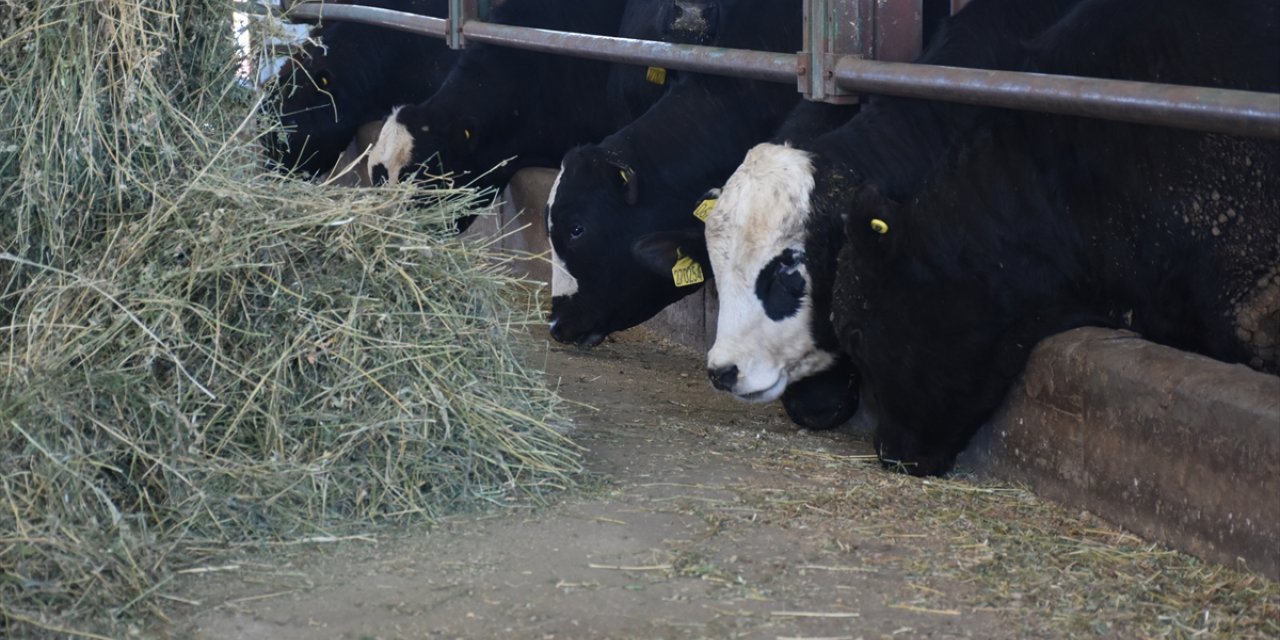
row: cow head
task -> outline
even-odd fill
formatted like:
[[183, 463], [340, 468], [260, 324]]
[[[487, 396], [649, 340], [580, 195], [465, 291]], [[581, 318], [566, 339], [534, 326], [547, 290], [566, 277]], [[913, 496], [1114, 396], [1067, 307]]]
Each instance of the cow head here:
[[720, 305], [716, 341], [708, 355], [708, 373], [715, 386], [745, 400], [763, 402], [779, 398], [789, 384], [834, 367], [839, 356], [830, 322], [830, 281], [835, 268], [833, 255], [826, 244], [831, 238], [815, 238], [808, 226], [816, 180], [814, 158], [809, 153], [783, 145], [763, 144], [753, 148], [725, 186], [707, 222], [706, 237], [711, 265], [715, 272]]
[[552, 187], [547, 206], [547, 228], [552, 250], [552, 292], [551, 335], [558, 341], [592, 348], [610, 334], [639, 324], [695, 289], [706, 275], [701, 273], [707, 263], [701, 224], [690, 214], [691, 223], [682, 229], [663, 231], [665, 217], [654, 214], [654, 208], [671, 204], [647, 192], [645, 204], [640, 202], [645, 176], [638, 173], [618, 153], [595, 145], [572, 149], [563, 159], [561, 171]]
[[347, 73], [351, 62], [330, 47], [312, 42], [307, 45], [284, 64], [277, 76], [278, 81], [267, 101], [277, 110], [284, 134], [280, 139], [268, 139], [268, 156], [283, 170], [298, 169], [314, 173], [330, 169], [333, 162], [349, 142], [366, 113], [360, 96], [366, 88], [363, 75]]
[[422, 105], [395, 108], [387, 119], [369, 155], [371, 177], [375, 184], [397, 184], [415, 174], [434, 176], [442, 176], [449, 172], [459, 177], [475, 171], [475, 156], [480, 134], [473, 119], [469, 117], [448, 117], [438, 113], [429, 102]]

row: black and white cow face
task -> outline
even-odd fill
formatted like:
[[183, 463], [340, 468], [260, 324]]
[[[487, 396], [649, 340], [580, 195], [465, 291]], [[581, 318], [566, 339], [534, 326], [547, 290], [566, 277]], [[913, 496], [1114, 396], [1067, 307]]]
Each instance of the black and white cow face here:
[[829, 310], [815, 306], [813, 269], [828, 265], [813, 265], [806, 251], [806, 229], [815, 183], [813, 160], [808, 153], [785, 146], [764, 143], [752, 149], [725, 186], [707, 222], [706, 237], [710, 262], [715, 272], [720, 305], [716, 341], [708, 355], [708, 373], [715, 386], [745, 400], [764, 402], [780, 397], [788, 384], [832, 367], [836, 360], [835, 349], [819, 345], [812, 328], [816, 315], [829, 315]]
[[[706, 264], [705, 247], [700, 226], [684, 231], [656, 231], [664, 223], [645, 206], [639, 204], [642, 177], [616, 155], [600, 147], [588, 146], [571, 150], [564, 159], [547, 204], [547, 226], [552, 252], [552, 311], [550, 321], [551, 335], [558, 341], [590, 348], [600, 343], [608, 334], [638, 325], [693, 290], [703, 281], [702, 266]], [[676, 272], [683, 261], [689, 265], [693, 277], [685, 277], [685, 271]]]
[[479, 135], [475, 123], [466, 118], [454, 121], [438, 116], [428, 105], [396, 107], [385, 122], [376, 142], [369, 152], [369, 164], [374, 184], [397, 184], [415, 174], [427, 176], [442, 176], [449, 173], [460, 179], [475, 170], [473, 159]]

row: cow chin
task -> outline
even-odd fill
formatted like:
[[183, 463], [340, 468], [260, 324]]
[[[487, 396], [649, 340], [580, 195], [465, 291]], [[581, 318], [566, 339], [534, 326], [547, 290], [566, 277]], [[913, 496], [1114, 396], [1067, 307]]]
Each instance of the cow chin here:
[[561, 343], [574, 345], [586, 349], [590, 349], [602, 343], [610, 332], [599, 329], [602, 323], [592, 321], [581, 314], [579, 309], [575, 309], [574, 301], [569, 297], [557, 297], [552, 298], [552, 310], [549, 326], [549, 331], [552, 338]]
[[751, 392], [745, 392], [736, 386], [732, 394], [738, 399], [747, 402], [756, 403], [763, 403], [770, 402], [777, 399], [782, 396], [789, 382], [789, 378], [784, 370], [777, 378], [773, 384], [765, 388]]
[[758, 366], [751, 363], [746, 363], [738, 380], [731, 390], [732, 394], [738, 399], [755, 403], [769, 402], [782, 396], [788, 385], [831, 368], [837, 359], [834, 354], [820, 350], [814, 350], [800, 358], [781, 366], [775, 365]]

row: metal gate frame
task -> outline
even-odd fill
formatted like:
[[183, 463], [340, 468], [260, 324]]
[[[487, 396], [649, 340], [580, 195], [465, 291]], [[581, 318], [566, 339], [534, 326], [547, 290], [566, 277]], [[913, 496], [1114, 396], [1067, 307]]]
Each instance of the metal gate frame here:
[[[1104, 79], [914, 64], [906, 62], [919, 48], [919, 0], [805, 0], [806, 51], [790, 54], [676, 44], [503, 25], [484, 21], [489, 0], [450, 0], [450, 18], [444, 19], [356, 5], [280, 0], [280, 8], [289, 18], [350, 20], [445, 39], [453, 49], [481, 43], [609, 61], [785, 83], [795, 83], [809, 99], [837, 102], [853, 101], [858, 93], [875, 93], [1105, 119], [1280, 140], [1280, 94]], [[953, 11], [967, 0], [952, 0]], [[914, 23], [908, 15], [914, 4]]]

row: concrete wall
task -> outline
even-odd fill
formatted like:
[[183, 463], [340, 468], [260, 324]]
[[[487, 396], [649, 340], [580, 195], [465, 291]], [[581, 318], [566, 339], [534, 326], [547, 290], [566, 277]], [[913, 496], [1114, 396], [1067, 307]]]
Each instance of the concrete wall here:
[[1130, 333], [1086, 327], [1048, 338], [1037, 347], [1020, 382], [1011, 391], [1001, 409], [962, 457], [961, 464], [1000, 478], [1028, 484], [1045, 497], [1084, 508], [1149, 539], [1160, 540], [1205, 559], [1231, 565], [1241, 558], [1251, 570], [1280, 579], [1280, 377], [1262, 374], [1241, 365], [1231, 365], [1148, 342]]
[[[1096, 329], [1082, 329], [1049, 338], [1035, 349], [1025, 373], [995, 417], [961, 458], [959, 468], [1026, 484], [1045, 497], [1090, 511], [1150, 539], [1162, 541], [1210, 561], [1233, 564], [1240, 558], [1250, 569], [1280, 580], [1280, 379], [1149, 343], [1130, 334]], [[479, 222], [466, 236], [475, 239], [505, 234], [499, 246], [532, 257], [521, 266], [532, 277], [549, 282], [543, 205], [556, 172], [542, 169], [521, 171], [511, 185], [501, 214]], [[716, 307], [714, 291], [706, 287], [663, 312], [646, 325], [656, 333], [702, 352], [713, 342]]]

